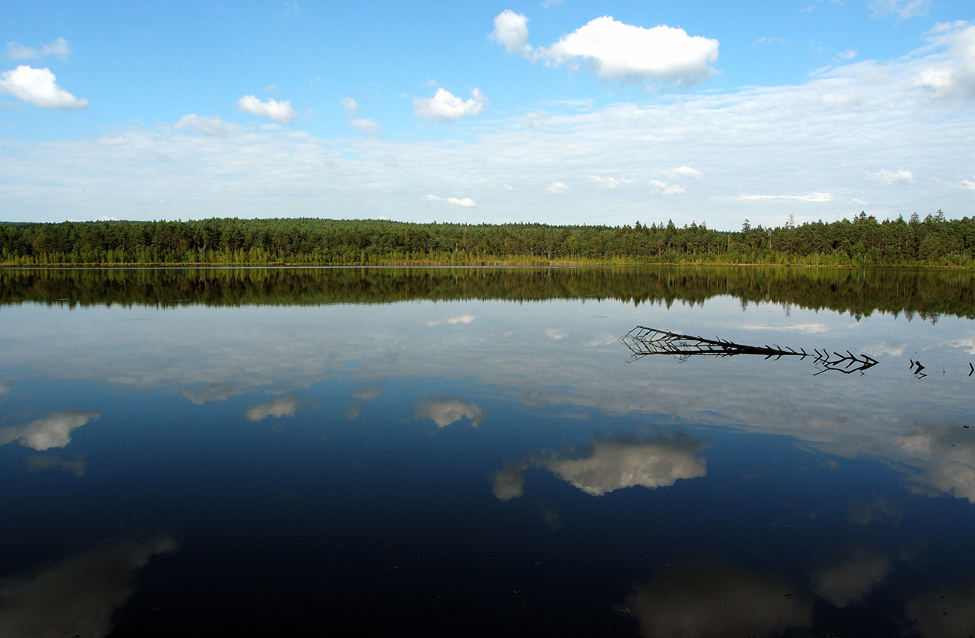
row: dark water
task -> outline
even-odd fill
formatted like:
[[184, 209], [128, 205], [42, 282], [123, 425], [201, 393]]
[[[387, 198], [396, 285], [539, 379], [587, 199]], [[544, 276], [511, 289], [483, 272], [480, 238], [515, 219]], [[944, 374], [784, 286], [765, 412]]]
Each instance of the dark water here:
[[[975, 379], [975, 294], [971, 275], [901, 271], [729, 270], [334, 270], [0, 271], [0, 636], [395, 635], [411, 630], [427, 635], [692, 636], [967, 636], [975, 631]], [[649, 355], [635, 359], [618, 338], [640, 325], [742, 344], [829, 351], [829, 358]], [[861, 371], [862, 354], [878, 362]]]

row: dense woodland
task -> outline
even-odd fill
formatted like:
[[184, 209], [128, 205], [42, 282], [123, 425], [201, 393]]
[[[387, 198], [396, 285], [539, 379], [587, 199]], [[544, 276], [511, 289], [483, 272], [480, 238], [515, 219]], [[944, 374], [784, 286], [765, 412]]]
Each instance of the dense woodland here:
[[614, 227], [525, 224], [479, 225], [427, 223], [423, 224], [373, 220], [275, 219], [210, 219], [194, 221], [21, 223], [0, 223], [0, 265], [132, 264], [313, 265], [638, 263], [739, 263], [850, 265], [902, 265], [975, 266], [975, 218], [948, 220], [940, 210], [921, 219], [917, 216], [880, 221], [862, 212], [851, 220], [828, 223], [819, 222], [770, 228], [744, 223], [740, 231], [717, 231], [695, 223], [678, 228], [672, 223]]
[[0, 268], [0, 306], [27, 303], [78, 306], [112, 305], [166, 307], [200, 304], [209, 306], [383, 303], [420, 300], [449, 301], [468, 299], [491, 299], [524, 302], [558, 299], [613, 299], [637, 305], [647, 304], [702, 303], [715, 296], [733, 296], [743, 304], [771, 302], [818, 310], [844, 312], [858, 318], [880, 311], [935, 320], [943, 314], [975, 318], [975, 278], [968, 270], [894, 268], [840, 268], [702, 266], [651, 266], [643, 267], [519, 268], [231, 268]]

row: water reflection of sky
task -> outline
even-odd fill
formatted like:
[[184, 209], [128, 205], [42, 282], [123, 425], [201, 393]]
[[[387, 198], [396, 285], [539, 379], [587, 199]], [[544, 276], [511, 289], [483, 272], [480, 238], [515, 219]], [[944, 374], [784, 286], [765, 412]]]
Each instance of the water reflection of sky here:
[[[5, 306], [0, 317], [0, 476], [7, 489], [0, 540], [13, 549], [0, 558], [9, 600], [42, 599], [43, 569], [53, 569], [50, 595], [76, 596], [56, 579], [82, 577], [75, 563], [112, 557], [119, 566], [97, 612], [110, 614], [130, 596], [142, 566], [188, 564], [222, 543], [213, 570], [230, 573], [234, 552], [264, 552], [273, 572], [335, 596], [332, 587], [304, 572], [296, 552], [316, 555], [307, 568], [328, 573], [365, 561], [351, 591], [416, 596], [419, 588], [465, 609], [507, 609], [524, 592], [538, 614], [567, 607], [554, 593], [561, 585], [577, 598], [579, 613], [600, 614], [623, 634], [705, 636], [718, 629], [761, 635], [800, 630], [945, 635], [973, 628], [964, 600], [975, 586], [971, 550], [951, 533], [975, 521], [975, 428], [971, 408], [975, 377], [968, 377], [975, 323], [946, 316], [934, 323], [879, 314], [863, 318], [716, 297], [701, 305], [635, 306], [616, 301], [468, 302], [258, 308]], [[634, 361], [616, 338], [638, 324], [749, 343], [869, 353], [881, 362], [864, 374], [821, 373], [811, 360], [647, 357]], [[23, 627], [30, 615], [19, 601], [0, 612], [0, 627]], [[180, 542], [152, 535], [158, 529], [179, 530]], [[923, 361], [928, 377], [912, 375], [911, 360]], [[98, 620], [89, 633], [105, 636], [110, 625]], [[56, 527], [66, 514], [75, 517], [71, 530]], [[400, 585], [386, 580], [414, 568]], [[108, 544], [125, 542], [121, 555]]]

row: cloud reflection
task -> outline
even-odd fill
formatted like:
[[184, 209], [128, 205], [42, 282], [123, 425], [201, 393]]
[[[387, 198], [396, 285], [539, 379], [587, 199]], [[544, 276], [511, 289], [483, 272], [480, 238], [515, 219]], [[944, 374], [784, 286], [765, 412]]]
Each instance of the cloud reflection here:
[[33, 456], [26, 459], [27, 466], [30, 472], [36, 472], [48, 469], [60, 469], [70, 473], [79, 478], [85, 475], [87, 468], [87, 464], [84, 457], [78, 457], [72, 460], [64, 460], [56, 456]]
[[818, 595], [840, 608], [859, 602], [872, 590], [886, 579], [892, 568], [892, 562], [885, 556], [853, 553], [845, 559], [821, 569], [813, 576], [814, 589]]
[[900, 447], [908, 457], [904, 461], [916, 467], [911, 476], [916, 491], [923, 493], [943, 493], [966, 499], [975, 505], [975, 433], [971, 428], [965, 429], [938, 427], [931, 427], [926, 429], [919, 429], [909, 434], [896, 439]]
[[415, 407], [414, 418], [418, 420], [429, 419], [434, 421], [438, 428], [444, 428], [465, 418], [469, 420], [470, 426], [476, 428], [480, 426], [485, 416], [484, 408], [471, 403], [465, 403], [455, 398], [443, 398], [420, 403]]
[[522, 496], [524, 492], [524, 471], [528, 468], [528, 463], [523, 461], [512, 463], [507, 463], [498, 471], [492, 475], [492, 493], [499, 501], [507, 501]]
[[631, 487], [644, 487], [650, 489], [673, 486], [678, 480], [704, 477], [707, 471], [707, 460], [698, 454], [704, 447], [698, 439], [685, 433], [678, 432], [649, 439], [643, 439], [632, 436], [621, 436], [614, 439], [598, 439], [592, 443], [578, 456], [571, 453], [554, 453], [540, 457], [527, 457], [517, 462], [507, 464], [492, 476], [492, 492], [497, 499], [505, 501], [522, 496], [524, 491], [524, 472], [531, 466], [544, 468], [575, 487], [590, 495], [600, 496], [616, 490]]
[[255, 406], [247, 410], [245, 415], [248, 420], [256, 422], [260, 421], [268, 417], [273, 417], [277, 418], [294, 416], [300, 404], [297, 398], [293, 396], [284, 396], [278, 398], [273, 401]]
[[767, 636], [779, 634], [790, 628], [807, 627], [812, 621], [812, 601], [806, 596], [795, 593], [794, 587], [781, 577], [754, 573], [721, 564], [697, 564], [678, 569], [659, 580], [637, 588], [627, 599], [627, 603], [637, 617], [642, 635], [648, 638], [669, 637], [695, 638], [709, 636]]
[[104, 637], [112, 630], [112, 616], [131, 596], [135, 590], [133, 573], [144, 567], [152, 556], [175, 551], [177, 544], [170, 535], [162, 535], [142, 541], [126, 540], [119, 543], [71, 556], [32, 574], [3, 579], [0, 583], [0, 636], [15, 638], [41, 636], [69, 636]]
[[975, 585], [965, 588], [958, 588], [924, 594], [917, 597], [908, 602], [906, 612], [909, 622], [923, 638], [965, 638], [971, 636], [975, 627]]
[[537, 460], [536, 464], [546, 468], [567, 482], [590, 495], [599, 496], [622, 488], [638, 486], [652, 489], [674, 485], [677, 480], [704, 477], [708, 468], [706, 459], [698, 455], [704, 446], [695, 438], [682, 432], [655, 438], [651, 440], [596, 440], [586, 451], [584, 456], [576, 457], [557, 455]]
[[33, 421], [25, 425], [8, 427], [0, 429], [0, 446], [16, 441], [22, 445], [38, 451], [42, 451], [52, 448], [62, 448], [70, 443], [72, 432], [100, 416], [97, 412], [86, 411], [59, 411], [51, 414], [47, 417]]

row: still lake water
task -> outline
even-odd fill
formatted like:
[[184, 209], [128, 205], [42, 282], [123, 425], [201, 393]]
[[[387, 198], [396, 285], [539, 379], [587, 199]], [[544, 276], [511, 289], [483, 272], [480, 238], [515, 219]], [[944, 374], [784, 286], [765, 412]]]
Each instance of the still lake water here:
[[[251, 270], [2, 270], [0, 278], [0, 636], [309, 635], [419, 632], [432, 635], [687, 636], [966, 636], [975, 631], [975, 379], [975, 285], [970, 274], [937, 275], [903, 271], [548, 269], [259, 269]], [[879, 363], [861, 371], [798, 357], [653, 355], [635, 358], [619, 338], [638, 325], [746, 344], [868, 355]]]

